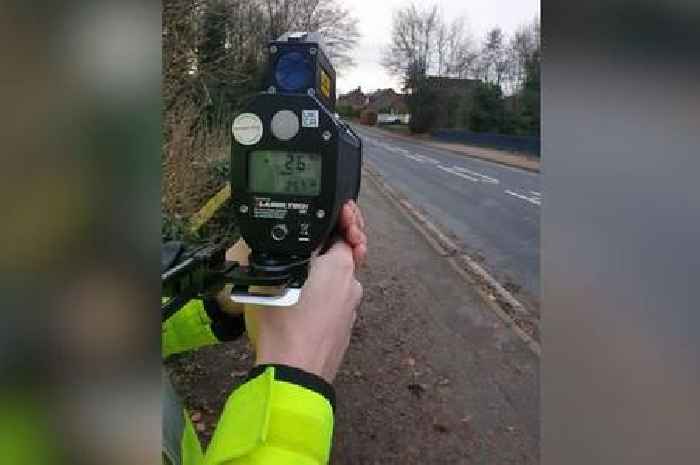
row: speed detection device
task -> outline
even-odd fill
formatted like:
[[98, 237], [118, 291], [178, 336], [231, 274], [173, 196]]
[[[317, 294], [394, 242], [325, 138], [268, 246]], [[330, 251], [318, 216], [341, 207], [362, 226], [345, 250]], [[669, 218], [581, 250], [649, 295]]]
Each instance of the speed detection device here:
[[[357, 199], [361, 181], [362, 142], [359, 136], [334, 113], [336, 100], [335, 71], [325, 52], [320, 33], [295, 32], [285, 34], [267, 46], [269, 62], [262, 92], [256, 95], [232, 123], [231, 178], [233, 211], [243, 238], [252, 250], [247, 267], [222, 261], [221, 247], [217, 249], [216, 265], [208, 256], [192, 260], [192, 267], [213, 269], [208, 278], [195, 282], [219, 285], [223, 282], [234, 284], [232, 299], [238, 302], [274, 306], [288, 306], [296, 303], [307, 275], [311, 254], [329, 244], [343, 204], [350, 199]], [[187, 287], [189, 280], [182, 285], [164, 284], [164, 289]], [[188, 275], [179, 271], [179, 277]]]
[[[327, 242], [332, 234], [342, 205], [348, 200], [357, 198], [360, 186], [362, 153], [362, 142], [355, 132], [334, 114], [336, 100], [335, 71], [325, 52], [320, 33], [297, 32], [285, 34], [268, 45], [269, 64], [263, 92], [255, 97], [243, 112], [235, 118], [232, 129], [234, 142], [232, 146], [231, 165], [234, 212], [243, 237], [252, 250], [249, 260], [248, 281], [235, 290], [233, 300], [267, 302], [297, 293], [306, 278], [308, 261], [312, 253]], [[259, 298], [255, 291], [256, 286], [275, 277], [284, 291], [279, 296]]]

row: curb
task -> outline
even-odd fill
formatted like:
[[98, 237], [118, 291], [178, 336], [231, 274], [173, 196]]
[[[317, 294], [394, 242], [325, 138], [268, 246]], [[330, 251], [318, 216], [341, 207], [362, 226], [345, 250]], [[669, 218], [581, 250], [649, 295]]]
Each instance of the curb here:
[[426, 239], [439, 255], [445, 257], [455, 271], [464, 279], [474, 286], [485, 302], [510, 329], [519, 336], [532, 352], [539, 356], [541, 355], [541, 344], [531, 336], [526, 328], [534, 326], [539, 330], [538, 319], [529, 312], [521, 303], [478, 263], [466, 254], [443, 232], [432, 222], [394, 189], [385, 182], [374, 166], [366, 160], [363, 164], [363, 171], [372, 182], [389, 201], [396, 204], [398, 208]]
[[189, 229], [191, 233], [196, 234], [201, 228], [205, 224], [214, 216], [217, 212], [231, 197], [231, 185], [227, 182], [225, 186], [221, 189], [202, 206], [191, 218], [189, 225]]

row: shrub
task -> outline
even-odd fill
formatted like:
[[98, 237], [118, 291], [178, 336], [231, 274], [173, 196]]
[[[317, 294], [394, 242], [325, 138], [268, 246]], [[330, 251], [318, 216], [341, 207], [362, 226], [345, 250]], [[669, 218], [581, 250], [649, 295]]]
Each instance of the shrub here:
[[496, 133], [500, 132], [503, 125], [504, 113], [504, 103], [501, 88], [497, 84], [485, 82], [480, 82], [476, 87], [473, 98], [473, 103], [469, 117], [469, 129], [475, 132], [491, 132]]
[[364, 110], [360, 115], [360, 120], [361, 124], [372, 126], [376, 125], [378, 116], [377, 117], [377, 112], [372, 110]]

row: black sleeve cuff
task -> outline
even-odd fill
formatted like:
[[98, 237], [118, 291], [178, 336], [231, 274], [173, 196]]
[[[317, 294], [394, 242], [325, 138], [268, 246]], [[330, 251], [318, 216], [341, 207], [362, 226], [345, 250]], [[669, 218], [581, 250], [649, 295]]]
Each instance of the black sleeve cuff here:
[[212, 321], [211, 325], [211, 329], [216, 338], [222, 342], [235, 340], [245, 333], [245, 319], [243, 314], [237, 315], [231, 315], [222, 311], [217, 301], [213, 298], [203, 298], [203, 304], [204, 310]]
[[263, 364], [258, 365], [251, 369], [246, 380], [247, 381], [255, 378], [261, 374], [269, 367], [275, 367], [275, 380], [292, 383], [315, 392], [321, 395], [328, 400], [335, 414], [335, 391], [332, 385], [321, 377], [298, 368], [281, 364]]

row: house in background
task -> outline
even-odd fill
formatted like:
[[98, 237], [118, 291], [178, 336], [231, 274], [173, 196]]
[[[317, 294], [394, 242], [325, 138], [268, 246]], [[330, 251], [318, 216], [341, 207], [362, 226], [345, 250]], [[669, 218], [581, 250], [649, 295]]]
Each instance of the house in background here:
[[391, 88], [385, 89], [381, 89], [369, 94], [364, 94], [360, 87], [348, 93], [339, 96], [337, 102], [338, 107], [342, 106], [351, 108], [354, 112], [359, 114], [361, 111], [370, 110], [377, 113], [377, 121], [380, 123], [392, 123], [399, 122], [407, 124], [410, 118], [409, 110], [405, 100], [405, 96], [397, 93]]
[[396, 93], [393, 89], [390, 88], [386, 89], [380, 89], [369, 95], [367, 109], [373, 110], [378, 113], [397, 114], [408, 114], [409, 110], [403, 95]]
[[353, 111], [358, 112], [362, 111], [366, 107], [369, 102], [369, 97], [362, 92], [361, 87], [359, 87], [348, 93], [340, 95], [337, 99], [337, 106], [344, 106], [352, 108]]

